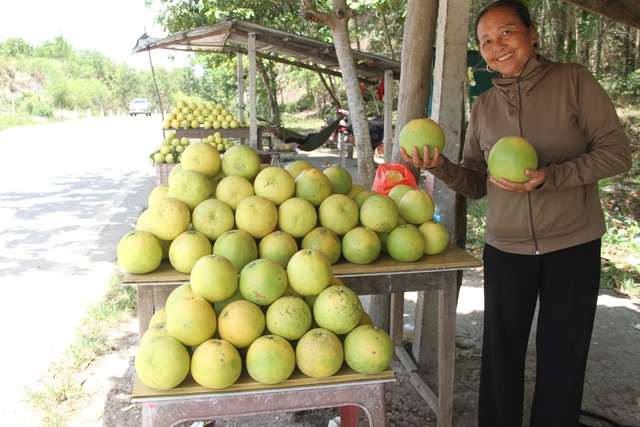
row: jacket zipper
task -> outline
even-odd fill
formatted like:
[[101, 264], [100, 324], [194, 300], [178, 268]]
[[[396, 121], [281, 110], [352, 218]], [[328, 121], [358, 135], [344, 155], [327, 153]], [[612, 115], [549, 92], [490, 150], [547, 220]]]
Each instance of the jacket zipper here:
[[[535, 255], [539, 255], [539, 249], [533, 219], [533, 213], [531, 195], [529, 191], [527, 194], [527, 200], [529, 215], [529, 220], [530, 230], [534, 244]], [[520, 87], [519, 76], [516, 79], [516, 87], [518, 95], [518, 125], [520, 136], [524, 138], [522, 124], [522, 97]]]

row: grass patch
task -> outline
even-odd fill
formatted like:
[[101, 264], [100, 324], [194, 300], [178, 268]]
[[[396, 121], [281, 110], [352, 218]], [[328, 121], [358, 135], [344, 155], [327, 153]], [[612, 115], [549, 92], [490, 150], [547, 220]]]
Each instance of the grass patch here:
[[75, 379], [93, 360], [112, 351], [113, 346], [109, 339], [109, 332], [118, 327], [122, 323], [129, 320], [136, 315], [136, 292], [134, 287], [122, 286], [122, 272], [115, 272], [110, 279], [108, 290], [101, 300], [88, 305], [83, 319], [76, 332], [74, 340], [68, 348], [62, 361], [52, 364], [41, 380], [42, 386], [37, 390], [25, 388], [25, 400], [31, 408], [42, 415], [42, 425], [54, 427], [63, 427], [68, 425], [68, 417], [81, 405], [83, 394], [82, 388]]
[[309, 118], [291, 116], [287, 116], [282, 118], [283, 123], [283, 127], [300, 133], [313, 132], [318, 132], [324, 127], [324, 123], [323, 119], [314, 117], [307, 117]]
[[41, 123], [36, 120], [28, 116], [23, 115], [1, 114], [0, 112], [0, 131], [15, 127], [36, 125]]

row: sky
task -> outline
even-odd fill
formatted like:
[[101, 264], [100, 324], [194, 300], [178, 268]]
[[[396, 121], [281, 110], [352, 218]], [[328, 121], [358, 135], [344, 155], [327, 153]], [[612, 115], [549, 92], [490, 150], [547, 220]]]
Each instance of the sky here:
[[[16, 37], [22, 38], [35, 47], [60, 35], [76, 50], [96, 50], [117, 62], [125, 62], [140, 70], [150, 70], [148, 52], [130, 54], [138, 38], [146, 32], [150, 37], [164, 37], [168, 35], [159, 27], [153, 24], [155, 13], [146, 8], [143, 0], [111, 0], [107, 2], [98, 2], [90, 0], [30, 0], [26, 6], [20, 1], [3, 1], [2, 14], [4, 18], [0, 28], [0, 41]], [[151, 51], [151, 57], [154, 66], [161, 66], [171, 68], [188, 65], [187, 59], [188, 55], [160, 49]], [[173, 63], [167, 58], [172, 54], [177, 58]]]

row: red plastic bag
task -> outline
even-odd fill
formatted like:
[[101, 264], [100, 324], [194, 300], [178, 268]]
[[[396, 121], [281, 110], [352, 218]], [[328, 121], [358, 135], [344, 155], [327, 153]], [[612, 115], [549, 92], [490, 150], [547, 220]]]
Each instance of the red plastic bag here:
[[386, 164], [384, 163], [379, 165], [372, 187], [372, 189], [383, 195], [388, 195], [389, 191], [395, 186], [401, 184], [408, 185], [418, 190], [418, 186], [412, 173], [407, 167], [401, 164]]

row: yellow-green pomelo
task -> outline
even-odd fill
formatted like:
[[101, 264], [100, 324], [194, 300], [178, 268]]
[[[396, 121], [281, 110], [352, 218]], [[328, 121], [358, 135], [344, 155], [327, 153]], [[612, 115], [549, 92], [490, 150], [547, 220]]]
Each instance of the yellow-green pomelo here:
[[309, 201], [314, 207], [320, 206], [321, 202], [329, 196], [332, 192], [332, 187], [328, 177], [321, 171], [315, 168], [310, 168], [301, 172], [295, 180], [295, 190], [294, 195]]
[[392, 187], [388, 194], [388, 196], [392, 198], [396, 204], [397, 205], [399, 206], [401, 200], [404, 195], [407, 192], [411, 190], [415, 190], [415, 188], [409, 185], [405, 184], [400, 184], [393, 187]]
[[227, 176], [236, 175], [244, 177], [248, 180], [252, 180], [256, 177], [260, 170], [261, 159], [257, 152], [247, 145], [235, 145], [226, 150], [222, 157], [221, 164], [222, 169]]
[[369, 325], [374, 326], [374, 324], [373, 320], [369, 314], [365, 311], [363, 311], [362, 316], [359, 323], [358, 322], [358, 326], [365, 325]]
[[387, 252], [395, 260], [403, 262], [414, 262], [421, 258], [425, 253], [425, 241], [423, 236], [418, 227], [412, 224], [406, 224], [397, 227], [389, 233], [387, 240]]
[[349, 172], [345, 169], [341, 167], [337, 166], [330, 166], [322, 172], [328, 177], [331, 184], [333, 194], [340, 194], [347, 195], [352, 188], [353, 182], [352, 178]]
[[207, 142], [196, 142], [188, 146], [182, 154], [181, 162], [183, 170], [192, 169], [204, 174], [208, 178], [213, 178], [219, 171], [221, 164], [220, 154], [217, 149]]
[[198, 171], [189, 169], [185, 169], [174, 176], [169, 186], [169, 196], [180, 200], [186, 204], [191, 212], [198, 204], [210, 197], [211, 189], [209, 181], [205, 175]]
[[434, 120], [427, 118], [419, 118], [410, 121], [404, 125], [398, 137], [401, 148], [404, 148], [407, 154], [412, 157], [412, 148], [417, 146], [421, 160], [424, 156], [424, 146], [429, 146], [429, 155], [432, 159], [434, 153], [434, 149], [438, 148], [441, 154], [445, 144], [445, 136], [441, 127]]
[[155, 324], [162, 323], [166, 322], [167, 312], [165, 307], [162, 307], [155, 312], [150, 319], [149, 322], [148, 326], [150, 327], [154, 325]]
[[162, 248], [158, 240], [154, 235], [147, 231], [141, 230], [133, 230], [128, 232], [120, 239], [117, 249], [117, 258], [119, 262], [126, 271], [133, 274], [146, 274], [156, 269], [161, 264], [163, 252]]
[[258, 257], [270, 259], [282, 266], [285, 269], [290, 259], [299, 249], [296, 240], [289, 234], [283, 231], [273, 231], [273, 232], [263, 237], [258, 244]]
[[407, 223], [419, 226], [421, 224], [432, 219], [435, 211], [435, 205], [431, 196], [425, 190], [412, 189], [414, 190], [407, 191], [401, 199], [398, 206], [400, 215]]
[[244, 299], [238, 287], [231, 297], [223, 301], [213, 303], [214, 311], [217, 313], [221, 313], [227, 305], [234, 301], [240, 300], [244, 300]]
[[218, 173], [212, 178], [208, 179], [211, 187], [211, 197], [215, 197], [215, 193], [219, 182], [224, 178], [226, 177], [226, 176], [222, 170], [221, 168]]
[[315, 167], [311, 163], [303, 160], [296, 160], [286, 165], [285, 168], [292, 176], [295, 180], [302, 171]]
[[391, 197], [382, 195], [373, 195], [365, 200], [360, 207], [359, 216], [361, 225], [370, 228], [376, 232], [390, 232], [398, 225], [399, 211], [398, 206]]
[[160, 184], [155, 187], [154, 188], [149, 195], [147, 201], [149, 206], [157, 199], [164, 196], [168, 195], [169, 191], [169, 185], [167, 184]]
[[491, 175], [496, 179], [504, 178], [512, 182], [521, 183], [529, 181], [530, 177], [525, 174], [527, 169], [538, 170], [538, 157], [535, 148], [524, 138], [512, 135], [504, 137], [497, 141], [491, 149], [488, 158], [488, 168]]
[[259, 172], [255, 178], [253, 184], [255, 194], [266, 198], [270, 200], [277, 206], [294, 195], [295, 187], [294, 179], [288, 171], [281, 167], [268, 167]]
[[318, 295], [313, 307], [313, 315], [316, 322], [320, 327], [327, 329], [338, 335], [345, 334], [349, 332], [357, 326], [360, 321], [363, 311], [363, 307], [357, 294], [346, 286], [329, 286]]
[[296, 364], [302, 373], [313, 378], [325, 378], [334, 375], [341, 367], [344, 359], [342, 343], [338, 337], [332, 332], [323, 328], [314, 328], [301, 337], [296, 346], [295, 352], [296, 356]]
[[309, 307], [302, 298], [294, 296], [283, 296], [273, 302], [268, 308], [265, 317], [267, 330], [271, 333], [292, 341], [300, 339], [310, 328], [312, 321], [312, 314]]
[[244, 298], [260, 306], [267, 306], [282, 296], [286, 289], [288, 284], [287, 275], [283, 267], [270, 259], [264, 258], [259, 258], [247, 264], [241, 271], [239, 275], [239, 288]]
[[171, 264], [179, 273], [190, 274], [195, 263], [202, 257], [212, 253], [212, 245], [208, 238], [202, 233], [193, 230], [189, 230], [182, 233], [173, 240], [170, 246], [169, 253], [169, 259]]
[[375, 190], [365, 190], [360, 192], [355, 196], [354, 200], [359, 208], [361, 207], [365, 200], [372, 196], [377, 195], [381, 195], [380, 193]]
[[425, 248], [424, 253], [427, 255], [436, 255], [442, 253], [448, 245], [449, 241], [449, 235], [447, 229], [443, 224], [433, 221], [428, 221], [419, 226], [419, 229], [423, 236], [425, 241]]
[[154, 324], [150, 326], [144, 333], [140, 339], [141, 344], [150, 339], [154, 337], [161, 336], [169, 336], [166, 326], [166, 321], [162, 321]]
[[345, 360], [348, 366], [355, 371], [364, 374], [376, 374], [383, 371], [388, 367], [392, 360], [394, 355], [394, 347], [393, 342], [388, 334], [383, 330], [371, 325], [361, 325], [352, 330], [346, 337], [343, 344]]
[[220, 302], [228, 299], [235, 293], [238, 288], [238, 274], [232, 262], [223, 256], [212, 254], [207, 254], [200, 258], [193, 267], [190, 276], [190, 282], [192, 291], [198, 296], [205, 298], [208, 302], [213, 303]]
[[221, 234], [216, 240], [213, 245], [212, 253], [223, 256], [230, 260], [234, 265], [238, 274], [246, 264], [258, 258], [258, 249], [256, 241], [248, 232], [241, 230], [234, 229]]
[[378, 232], [376, 233], [380, 239], [381, 247], [380, 251], [384, 253], [388, 252], [387, 248], [387, 244], [388, 236], [391, 233], [385, 232]]
[[240, 201], [255, 194], [254, 191], [253, 186], [248, 179], [237, 175], [232, 175], [230, 176], [225, 176], [218, 184], [215, 191], [215, 195], [216, 199], [225, 202], [231, 209], [235, 211]]
[[175, 339], [169, 336], [158, 336], [150, 339], [141, 344], [135, 357], [135, 366], [137, 374], [141, 381], [149, 387], [158, 390], [167, 390], [176, 387], [185, 379], [189, 372], [190, 364], [190, 357], [188, 351], [182, 343]]
[[375, 231], [367, 227], [359, 226], [351, 230], [344, 235], [342, 239], [342, 254], [349, 262], [362, 265], [371, 263], [377, 259], [380, 253], [381, 247], [380, 239]]
[[242, 360], [240, 355], [236, 348], [226, 340], [218, 339], [210, 339], [198, 346], [191, 359], [191, 373], [195, 381], [200, 385], [207, 388], [217, 390], [226, 388], [235, 383], [240, 376], [242, 369]]
[[243, 300], [237, 300], [228, 304], [221, 312], [218, 317], [218, 332], [221, 338], [228, 341], [239, 349], [247, 347], [256, 339], [262, 335], [265, 327], [265, 315], [259, 306], [249, 301]]
[[159, 239], [158, 240], [162, 248], [163, 252], [162, 260], [165, 260], [169, 258], [169, 251], [172, 241], [167, 241]]
[[347, 196], [353, 199], [355, 199], [355, 198], [360, 192], [365, 191], [365, 188], [362, 186], [358, 184], [352, 184], [352, 186], [348, 193], [347, 192]]
[[303, 237], [301, 244], [301, 249], [312, 249], [317, 250], [324, 254], [332, 265], [336, 263], [339, 259], [341, 254], [341, 242], [339, 236], [333, 231], [325, 227], [317, 227], [312, 230]]
[[357, 205], [354, 200], [343, 194], [332, 194], [323, 200], [318, 208], [318, 217], [320, 225], [331, 230], [340, 236], [344, 234], [353, 228], [358, 224], [359, 210]]
[[210, 198], [199, 203], [191, 214], [191, 221], [194, 230], [203, 233], [209, 240], [214, 241], [224, 232], [232, 230], [235, 225], [235, 216], [233, 211], [230, 206], [221, 200]]
[[167, 182], [170, 183], [174, 175], [183, 170], [182, 163], [178, 163], [172, 168], [167, 179]]
[[166, 300], [165, 305], [165, 309], [168, 317], [168, 314], [177, 301], [186, 298], [191, 298], [196, 296], [191, 287], [190, 283], [185, 283], [178, 286], [171, 291]]
[[272, 201], [262, 196], [254, 195], [241, 200], [236, 208], [235, 215], [235, 222], [238, 229], [246, 231], [253, 237], [259, 239], [274, 231], [278, 223], [278, 209]]
[[256, 381], [263, 384], [278, 384], [289, 378], [295, 368], [295, 353], [290, 343], [285, 339], [276, 335], [265, 335], [255, 340], [248, 349], [246, 357], [246, 365], [247, 371], [252, 378]]
[[148, 231], [146, 223], [146, 217], [148, 209], [146, 209], [141, 212], [136, 221], [136, 224], [135, 229], [138, 230]]
[[188, 229], [191, 221], [191, 216], [190, 211], [187, 205], [178, 199], [171, 197], [162, 197], [153, 202], [149, 207], [145, 216], [145, 221], [148, 231], [159, 239], [170, 241], [174, 239], [180, 234]]
[[217, 321], [216, 313], [210, 303], [203, 298], [197, 297], [186, 298], [176, 301], [172, 308], [168, 313], [166, 322], [169, 335], [188, 346], [198, 345], [212, 337], [216, 331]]
[[332, 275], [332, 269], [331, 264], [328, 259], [322, 252], [312, 249], [302, 249], [292, 256], [287, 266], [286, 270], [289, 283], [293, 290], [304, 296], [317, 295], [325, 289], [329, 285]]
[[278, 228], [295, 238], [299, 238], [303, 237], [317, 225], [318, 220], [316, 208], [306, 199], [298, 197], [292, 197], [281, 204], [278, 208]]

